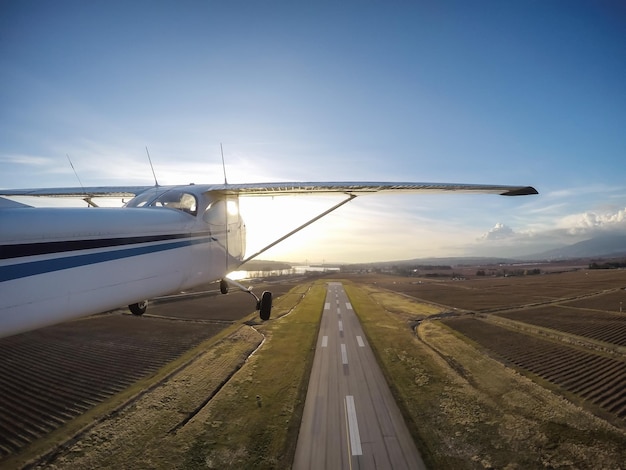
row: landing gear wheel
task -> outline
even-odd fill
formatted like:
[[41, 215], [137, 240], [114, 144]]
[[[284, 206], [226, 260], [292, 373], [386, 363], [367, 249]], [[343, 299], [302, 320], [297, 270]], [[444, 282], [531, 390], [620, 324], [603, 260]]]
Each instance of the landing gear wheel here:
[[264, 321], [269, 320], [271, 311], [272, 303], [272, 294], [268, 291], [264, 291], [259, 302], [260, 318]]
[[223, 294], [227, 294], [229, 291], [229, 286], [226, 280], [224, 279], [223, 278], [220, 282], [220, 292]]
[[148, 303], [148, 302], [149, 301], [145, 300], [140, 302], [132, 304], [128, 306], [132, 314], [136, 316], [140, 316], [144, 314], [147, 309]]

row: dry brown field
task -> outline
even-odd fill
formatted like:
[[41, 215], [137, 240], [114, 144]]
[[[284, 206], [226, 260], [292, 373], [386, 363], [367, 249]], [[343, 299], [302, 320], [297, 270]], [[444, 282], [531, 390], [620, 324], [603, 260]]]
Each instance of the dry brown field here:
[[[604, 303], [608, 307], [615, 304], [597, 298], [598, 308], [588, 309], [575, 308], [567, 305], [553, 305], [530, 309], [507, 312], [498, 315], [502, 317], [567, 333], [619, 346], [626, 346], [626, 314], [613, 313], [612, 311], [600, 309], [600, 305]], [[626, 291], [619, 291], [619, 295], [626, 298]]]
[[582, 399], [582, 404], [616, 424], [626, 428], [626, 361], [620, 357], [612, 357], [592, 351], [504, 328], [475, 318], [467, 317], [458, 317], [443, 322], [516, 367], [532, 373], [558, 386], [561, 390], [569, 392]]
[[[530, 376], [600, 416], [626, 429], [626, 358], [622, 347], [626, 345], [626, 313], [620, 313], [620, 305], [626, 310], [626, 270], [581, 270], [575, 272], [496, 278], [477, 278], [469, 280], [442, 280], [407, 278], [392, 276], [360, 276], [360, 281], [444, 306], [460, 316], [442, 319], [444, 323], [479, 345], [488, 354]], [[505, 320], [514, 320], [515, 324], [508, 324]]]
[[[377, 275], [357, 275], [349, 277], [357, 282], [368, 283], [426, 301], [440, 304], [459, 309], [477, 311], [511, 308], [557, 301], [577, 300], [607, 290], [617, 289], [626, 287], [626, 270], [582, 270], [573, 272], [510, 277], [479, 277], [466, 280], [435, 279]], [[615, 312], [619, 309], [619, 302], [612, 307]]]
[[[136, 317], [123, 310], [97, 315], [44, 328], [35, 331], [0, 339], [0, 467], [4, 458], [18, 452], [30, 443], [47, 435], [111, 397], [152, 374], [203, 341], [214, 336], [234, 322], [254, 312], [254, 299], [241, 291], [223, 295], [210, 294], [172, 302], [164, 301], [152, 303], [144, 317]], [[254, 290], [271, 289], [276, 296], [291, 288], [290, 282], [270, 286], [260, 285]]]
[[[421, 279], [382, 275], [345, 276], [359, 284], [374, 286], [371, 301], [393, 311], [407, 328], [429, 317], [421, 326], [440, 325], [438, 318], [458, 336], [464, 338], [482, 351], [617, 426], [626, 429], [626, 364], [622, 351], [625, 319], [618, 311], [626, 283], [626, 271], [579, 271], [565, 273], [504, 278], [478, 278], [467, 280]], [[0, 340], [0, 464], [41, 438], [82, 419], [88, 419], [92, 410], [135, 388], [156, 381], [151, 376], [184, 355], [187, 351], [211, 338], [253, 312], [253, 301], [244, 293], [232, 293], [227, 296], [204, 296], [153, 305], [146, 316], [138, 319], [120, 311], [91, 317]], [[301, 280], [254, 288], [259, 292], [265, 288], [280, 296]], [[587, 348], [571, 339], [579, 338], [614, 346], [614, 351]], [[401, 306], [402, 299], [386, 291], [401, 294], [408, 301]], [[441, 316], [440, 312], [451, 313], [454, 317]]]

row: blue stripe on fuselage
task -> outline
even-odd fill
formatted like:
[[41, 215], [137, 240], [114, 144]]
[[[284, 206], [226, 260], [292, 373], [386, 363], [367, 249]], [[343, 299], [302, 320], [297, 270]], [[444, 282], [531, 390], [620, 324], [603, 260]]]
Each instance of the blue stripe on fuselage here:
[[184, 240], [168, 243], [135, 247], [127, 249], [115, 250], [42, 260], [21, 263], [0, 267], [0, 282], [23, 278], [25, 277], [68, 269], [147, 254], [180, 248], [214, 241], [210, 236], [198, 239]]

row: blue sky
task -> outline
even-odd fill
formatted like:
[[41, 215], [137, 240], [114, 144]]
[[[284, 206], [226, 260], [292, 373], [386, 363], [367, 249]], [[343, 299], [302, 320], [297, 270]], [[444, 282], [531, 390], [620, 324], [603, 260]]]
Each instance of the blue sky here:
[[[266, 258], [317, 261], [364, 261], [432, 256], [525, 254], [611, 232], [626, 233], [626, 7], [622, 1], [417, 2], [364, 0], [359, 2], [213, 1], [143, 1], [1, 1], [0, 6], [0, 188], [76, 186], [78, 182], [65, 156], [69, 154], [84, 185], [152, 184], [152, 177], [144, 152], [148, 145], [160, 183], [222, 183], [220, 141], [224, 146], [229, 182], [312, 180], [422, 181], [534, 185], [541, 193], [538, 197], [506, 198], [491, 196], [369, 196], [360, 198], [268, 254]], [[331, 201], [271, 200], [244, 204], [252, 251]]]

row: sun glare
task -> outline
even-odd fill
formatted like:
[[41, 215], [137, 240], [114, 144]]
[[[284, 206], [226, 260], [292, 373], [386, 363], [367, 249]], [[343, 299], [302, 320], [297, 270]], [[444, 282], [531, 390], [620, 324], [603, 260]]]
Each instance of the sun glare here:
[[248, 277], [248, 271], [244, 270], [237, 270], [239, 271], [235, 271], [228, 273], [226, 277], [227, 277], [232, 280], [238, 281], [244, 279]]
[[[337, 198], [319, 197], [312, 198], [293, 196], [283, 196], [274, 198], [258, 198], [252, 197], [240, 199], [240, 208], [247, 230], [247, 255], [255, 253], [271, 243], [302, 225], [331, 207], [341, 200]], [[345, 208], [341, 208], [336, 212], [308, 226], [263, 254], [265, 258], [290, 261], [321, 260], [325, 258], [328, 246], [324, 244], [326, 239], [335, 237], [341, 231], [349, 228], [349, 220], [339, 218], [338, 213]]]

